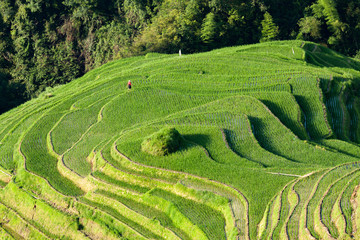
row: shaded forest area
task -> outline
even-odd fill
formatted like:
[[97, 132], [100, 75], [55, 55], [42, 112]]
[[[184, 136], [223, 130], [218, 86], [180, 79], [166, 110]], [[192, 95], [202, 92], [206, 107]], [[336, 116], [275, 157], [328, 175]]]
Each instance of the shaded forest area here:
[[77, 0], [0, 0], [0, 113], [36, 96], [47, 88], [66, 83], [111, 60], [143, 54], [150, 51], [173, 53], [182, 49], [182, 53], [193, 53], [221, 47], [275, 40], [302, 39], [322, 43], [348, 56], [359, 57], [360, 25], [360, 0], [240, 0]]

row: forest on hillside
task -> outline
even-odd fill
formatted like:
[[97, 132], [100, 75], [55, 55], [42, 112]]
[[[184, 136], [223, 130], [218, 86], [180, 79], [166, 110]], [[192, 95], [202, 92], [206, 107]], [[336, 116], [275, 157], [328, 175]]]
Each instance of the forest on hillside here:
[[36, 97], [47, 88], [66, 83], [111, 60], [144, 54], [150, 52], [174, 53], [181, 49], [183, 53], [200, 52], [222, 47], [276, 40], [301, 39], [321, 43], [348, 56], [360, 58], [360, 0], [291, 0], [129, 0], [0, 0], [0, 114], [30, 98]]

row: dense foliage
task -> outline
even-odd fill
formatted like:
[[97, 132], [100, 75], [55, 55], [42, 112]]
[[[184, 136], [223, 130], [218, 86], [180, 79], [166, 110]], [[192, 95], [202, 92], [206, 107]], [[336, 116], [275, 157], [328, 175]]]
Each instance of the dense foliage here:
[[26, 99], [38, 96], [45, 88], [68, 82], [111, 60], [145, 53], [149, 51], [172, 53], [181, 50], [186, 53], [204, 51], [220, 47], [280, 39], [302, 39], [323, 43], [349, 56], [355, 56], [359, 49], [360, 29], [360, 0], [343, 1], [337, 0], [298, 0], [294, 1], [276, 0], [244, 0], [240, 1], [228, 0], [111, 0], [106, 2], [98, 0], [14, 0], [0, 0], [0, 92], [2, 97], [0, 113]]
[[181, 136], [179, 132], [174, 128], [164, 128], [148, 137], [142, 142], [141, 149], [145, 152], [155, 156], [164, 156], [176, 151], [179, 148], [180, 144], [180, 140]]

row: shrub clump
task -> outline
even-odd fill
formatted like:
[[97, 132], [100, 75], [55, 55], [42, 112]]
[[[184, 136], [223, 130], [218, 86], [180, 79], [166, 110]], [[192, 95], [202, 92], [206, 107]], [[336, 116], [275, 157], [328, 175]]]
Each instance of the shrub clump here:
[[171, 127], [172, 128], [164, 128], [147, 137], [142, 143], [141, 145], [141, 149], [144, 153], [145, 152], [154, 156], [164, 156], [174, 152], [179, 149], [181, 140], [181, 136], [180, 134], [175, 128]]

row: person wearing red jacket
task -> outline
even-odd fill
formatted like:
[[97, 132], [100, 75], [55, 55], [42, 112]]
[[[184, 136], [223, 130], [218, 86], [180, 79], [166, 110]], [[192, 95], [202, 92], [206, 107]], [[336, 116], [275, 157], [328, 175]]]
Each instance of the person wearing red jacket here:
[[127, 84], [128, 89], [130, 90], [132, 86], [130, 79]]

